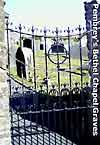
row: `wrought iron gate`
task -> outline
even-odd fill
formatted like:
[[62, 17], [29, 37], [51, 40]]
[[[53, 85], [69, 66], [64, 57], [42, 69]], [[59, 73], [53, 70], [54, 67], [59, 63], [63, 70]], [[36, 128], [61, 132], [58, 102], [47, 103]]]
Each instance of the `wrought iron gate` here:
[[[7, 37], [8, 59], [9, 80], [10, 90], [10, 101], [11, 123], [11, 130], [12, 144], [15, 145], [58, 145], [81, 144], [81, 138], [89, 135], [92, 133], [91, 116], [92, 111], [91, 102], [91, 88], [89, 85], [89, 80], [90, 79], [86, 80], [88, 73], [83, 70], [83, 53], [81, 41], [85, 30], [79, 26], [74, 34], [73, 30], [70, 30], [70, 28], [64, 29], [63, 32], [57, 28], [53, 31], [45, 28], [43, 30], [39, 30], [33, 27], [29, 32], [26, 31], [24, 26], [14, 27], [13, 24], [7, 21], [6, 25]], [[44, 62], [44, 67], [43, 71], [37, 69], [36, 53], [38, 52], [35, 46], [36, 40], [42, 38], [44, 39], [44, 44], [41, 44], [40, 52], [42, 51]], [[25, 61], [24, 54], [22, 51], [23, 45], [24, 40], [24, 47], [29, 48], [32, 52], [33, 59], [31, 57], [32, 63], [32, 67], [33, 79], [31, 78], [30, 73], [32, 72], [25, 72], [27, 65]], [[71, 42], [71, 41], [76, 40], [78, 48], [77, 52], [79, 53], [78, 61], [79, 65], [78, 68], [76, 65], [73, 69], [72, 62], [72, 55], [71, 53], [73, 48]], [[11, 49], [12, 47], [15, 52], [14, 47], [16, 45], [11, 46], [11, 41], [14, 37], [15, 41], [19, 36], [19, 45], [16, 49], [20, 52], [16, 55], [12, 55]], [[49, 65], [55, 67], [56, 81], [53, 81], [49, 86], [49, 79], [51, 79], [49, 73]], [[11, 64], [12, 57], [15, 62], [17, 68], [16, 71], [20, 78], [16, 79], [12, 72], [12, 68]], [[39, 82], [37, 77], [38, 71], [42, 73], [44, 72], [43, 76], [43, 80]], [[27, 75], [28, 75], [28, 81], [33, 80], [33, 84], [31, 82], [29, 87], [24, 83]], [[53, 40], [53, 44], [47, 48], [47, 39]], [[67, 40], [67, 50], [64, 44], [61, 40]], [[73, 83], [74, 76], [77, 76]], [[65, 73], [66, 77], [62, 75]], [[75, 82], [76, 80], [81, 82]], [[54, 69], [51, 70], [54, 72]], [[11, 39], [12, 33], [13, 35]], [[60, 78], [63, 77], [63, 79]]]

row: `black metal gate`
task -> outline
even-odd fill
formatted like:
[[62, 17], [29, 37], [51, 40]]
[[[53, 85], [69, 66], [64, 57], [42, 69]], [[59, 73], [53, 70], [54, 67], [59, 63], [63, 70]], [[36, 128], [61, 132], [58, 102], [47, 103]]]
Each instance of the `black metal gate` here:
[[[10, 101], [11, 123], [11, 129], [12, 145], [58, 145], [81, 144], [81, 139], [90, 135], [92, 135], [91, 115], [92, 111], [91, 102], [91, 88], [89, 85], [88, 71], [83, 69], [83, 60], [84, 62], [83, 53], [83, 48], [81, 43], [83, 35], [85, 30], [79, 26], [76, 30], [75, 34], [69, 27], [63, 30], [56, 29], [52, 31], [48, 29], [38, 30], [38, 34], [36, 28], [32, 27], [32, 29], [28, 32], [26, 31], [24, 26], [14, 27], [13, 24], [7, 21], [6, 26], [7, 36], [8, 58], [9, 81], [10, 89]], [[24, 47], [29, 48], [32, 52], [33, 59], [31, 58], [33, 62], [31, 67], [32, 71], [26, 71], [27, 65], [23, 51]], [[43, 38], [44, 44], [40, 43], [40, 50], [44, 58], [39, 60], [41, 64], [44, 60], [43, 69], [37, 69], [37, 65], [39, 65], [38, 57], [42, 57], [36, 54], [38, 51], [35, 46], [36, 40]], [[19, 42], [19, 46], [17, 46], [17, 57], [11, 54], [14, 50], [14, 43], [11, 47], [12, 39], [16, 40], [18, 38]], [[17, 78], [13, 73], [11, 64], [12, 62], [12, 57], [15, 62], [16, 66]], [[79, 55], [76, 64], [75, 63], [75, 59], [71, 58], [74, 56], [72, 49], [76, 49], [76, 50]], [[37, 76], [38, 72], [41, 72], [41, 76], [43, 74], [43, 76], [40, 82], [38, 80], [39, 76]], [[71, 41], [75, 41], [77, 44], [77, 49], [73, 47]], [[48, 39], [53, 42], [47, 49]], [[54, 71], [56, 75], [53, 81], [51, 76]], [[68, 47], [66, 48], [65, 44], [61, 41], [66, 41]], [[28, 86], [23, 82], [30, 81]], [[52, 82], [50, 87], [49, 83], [49, 78]], [[50, 69], [52, 70], [50, 75]], [[33, 76], [30, 76], [32, 72]], [[26, 77], [28, 74], [28, 79]], [[11, 53], [12, 47], [13, 49]], [[75, 65], [77, 64], [80, 66]], [[32, 80], [33, 84], [31, 82]]]

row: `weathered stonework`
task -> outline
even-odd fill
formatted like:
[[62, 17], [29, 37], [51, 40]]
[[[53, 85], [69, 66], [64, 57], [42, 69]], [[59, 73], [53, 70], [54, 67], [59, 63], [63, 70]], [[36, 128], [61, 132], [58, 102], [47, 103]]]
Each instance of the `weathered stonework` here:
[[[9, 107], [9, 91], [7, 81], [7, 72], [3, 70], [0, 68], [0, 145], [11, 145], [10, 129], [10, 122]], [[0, 67], [4, 68], [6, 68], [7, 62], [7, 48], [4, 47], [4, 1], [2, 0], [0, 0]]]

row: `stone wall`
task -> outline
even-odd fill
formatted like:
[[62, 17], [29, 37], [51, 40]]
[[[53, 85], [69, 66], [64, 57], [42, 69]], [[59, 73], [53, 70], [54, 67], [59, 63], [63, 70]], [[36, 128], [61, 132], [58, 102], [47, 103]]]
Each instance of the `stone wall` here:
[[[7, 80], [7, 75], [5, 71], [0, 68], [0, 145], [11, 145], [10, 130], [10, 122], [9, 107], [9, 94]], [[4, 39], [4, 1], [2, 0], [0, 0], [0, 67], [5, 68], [6, 68], [7, 62], [7, 48], [5, 48]]]

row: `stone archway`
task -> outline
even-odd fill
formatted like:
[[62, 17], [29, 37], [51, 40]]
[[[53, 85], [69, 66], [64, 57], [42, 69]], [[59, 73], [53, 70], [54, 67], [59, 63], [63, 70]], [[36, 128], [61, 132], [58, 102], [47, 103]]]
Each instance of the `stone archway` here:
[[26, 68], [24, 64], [25, 64], [25, 60], [24, 55], [20, 47], [17, 49], [16, 56], [16, 62], [17, 74], [21, 79], [23, 75], [24, 78], [26, 78]]

